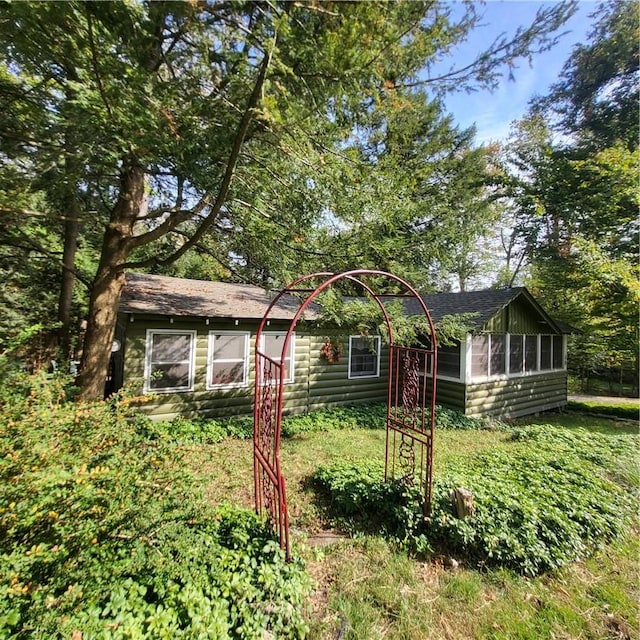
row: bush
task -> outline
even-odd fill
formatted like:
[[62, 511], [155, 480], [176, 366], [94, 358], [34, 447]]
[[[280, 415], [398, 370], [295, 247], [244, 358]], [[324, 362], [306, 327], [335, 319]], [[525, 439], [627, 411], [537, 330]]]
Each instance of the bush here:
[[423, 498], [416, 489], [408, 487], [398, 481], [384, 483], [384, 464], [377, 461], [360, 461], [358, 462], [340, 462], [327, 466], [320, 466], [313, 476], [314, 483], [330, 500], [330, 509], [338, 518], [339, 527], [349, 532], [363, 531], [370, 533], [380, 533], [411, 552], [423, 554], [431, 550], [427, 540], [424, 520], [421, 507]]
[[[282, 416], [282, 437], [292, 437], [300, 433], [349, 429], [384, 429], [386, 422], [386, 404], [368, 404], [362, 405], [333, 407], [304, 413]], [[234, 437], [245, 439], [253, 437], [253, 417], [247, 416], [214, 419], [178, 417], [170, 421], [156, 422], [149, 421], [144, 427], [150, 437], [162, 437], [178, 443], [203, 444], [214, 444], [227, 437]], [[436, 411], [436, 429], [507, 429], [507, 425], [495, 420], [468, 417], [455, 410], [437, 406]]]
[[307, 577], [299, 562], [286, 563], [284, 555], [263, 522], [253, 512], [229, 507], [214, 509], [202, 501], [182, 462], [182, 449], [164, 438], [148, 438], [149, 420], [131, 419], [125, 409], [126, 402], [74, 404], [67, 401], [64, 378], [21, 377], [21, 386], [3, 390], [0, 432], [0, 635], [40, 638], [72, 637], [76, 631], [96, 638], [177, 637], [250, 638], [270, 633], [277, 638], [300, 638], [306, 633], [300, 607], [307, 588]]
[[[580, 430], [571, 431], [547, 425], [516, 429], [512, 435], [510, 449], [492, 452], [450, 467], [435, 478], [431, 520], [427, 528], [422, 521], [418, 506], [420, 498], [415, 492], [382, 482], [383, 466], [369, 463], [342, 463], [320, 468], [314, 477], [331, 499], [331, 507], [343, 527], [379, 531], [403, 541], [407, 546], [427, 550], [430, 544], [478, 563], [505, 566], [527, 575], [535, 575], [581, 558], [601, 544], [615, 537], [624, 530], [633, 511], [632, 496], [639, 485], [637, 465], [633, 462], [638, 439], [627, 436], [605, 436]], [[462, 486], [474, 494], [475, 515], [463, 519], [456, 517], [451, 500], [451, 491]]]

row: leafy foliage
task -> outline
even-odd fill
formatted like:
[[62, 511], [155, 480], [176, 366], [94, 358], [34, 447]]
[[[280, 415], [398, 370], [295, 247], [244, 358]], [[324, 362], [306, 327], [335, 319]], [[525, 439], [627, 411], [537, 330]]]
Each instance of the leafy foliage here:
[[[253, 417], [243, 416], [217, 419], [177, 417], [170, 421], [157, 422], [138, 416], [139, 429], [143, 430], [151, 438], [161, 438], [184, 444], [213, 444], [227, 437], [245, 439], [253, 437]], [[386, 404], [359, 404], [361, 405], [333, 407], [300, 414], [283, 415], [281, 432], [284, 437], [292, 437], [300, 433], [352, 429], [384, 429], [386, 422]], [[436, 410], [436, 429], [509, 429], [507, 425], [495, 419], [469, 417], [455, 410], [437, 405]]]
[[98, 638], [182, 637], [250, 638], [270, 633], [279, 638], [299, 638], [305, 635], [301, 606], [308, 584], [299, 560], [289, 564], [263, 522], [252, 512], [228, 506], [215, 509], [205, 503], [184, 469], [181, 449], [163, 438], [150, 439], [119, 403], [74, 404], [67, 402], [63, 379], [48, 380], [42, 376], [22, 378], [20, 386], [4, 387], [0, 403], [3, 415], [0, 437], [0, 635], [24, 634], [34, 638], [70, 637], [78, 632]]
[[[535, 575], [584, 557], [596, 547], [620, 534], [626, 526], [634, 505], [628, 490], [639, 487], [640, 479], [633, 463], [635, 442], [627, 436], [604, 436], [579, 430], [571, 432], [548, 425], [515, 429], [508, 449], [481, 455], [449, 468], [435, 478], [431, 521], [427, 527], [416, 510], [420, 498], [410, 491], [382, 481], [383, 465], [367, 463], [342, 463], [320, 468], [314, 477], [328, 494], [341, 526], [378, 530], [409, 545], [424, 550], [435, 544], [475, 562], [505, 566], [527, 575]], [[474, 494], [475, 514], [462, 520], [454, 514], [450, 491], [462, 486]]]
[[567, 410], [577, 411], [583, 413], [589, 413], [616, 417], [631, 420], [638, 420], [640, 408], [638, 404], [634, 405], [627, 403], [618, 403], [614, 402], [605, 403], [595, 400], [587, 400], [583, 401], [568, 401]]
[[631, 3], [612, 0], [602, 3], [594, 13], [594, 26], [586, 42], [575, 46], [550, 94], [533, 104], [529, 116], [519, 123], [507, 151], [513, 171], [509, 193], [517, 210], [515, 232], [525, 249], [530, 263], [530, 288], [551, 314], [577, 328], [581, 334], [570, 344], [569, 365], [585, 382], [595, 371], [632, 372], [637, 384], [639, 374], [637, 312], [640, 297], [637, 259], [639, 244], [638, 208], [640, 201], [637, 178], [640, 161], [637, 109], [640, 86], [640, 58], [636, 47], [639, 24], [638, 9]]
[[407, 550], [421, 554], [432, 551], [426, 535], [426, 528], [422, 512], [419, 492], [406, 486], [399, 481], [383, 483], [384, 464], [378, 461], [351, 462], [347, 461], [319, 467], [312, 478], [319, 488], [330, 500], [330, 511], [339, 516], [338, 523], [341, 528], [351, 532], [364, 531], [370, 533], [381, 533]]

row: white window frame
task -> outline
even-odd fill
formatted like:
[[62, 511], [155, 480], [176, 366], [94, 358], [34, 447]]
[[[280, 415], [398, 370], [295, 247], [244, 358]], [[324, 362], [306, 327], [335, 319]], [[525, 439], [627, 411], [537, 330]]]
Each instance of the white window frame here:
[[[380, 376], [381, 343], [381, 339], [379, 335], [373, 336], [351, 335], [349, 337], [348, 377], [348, 379], [360, 379], [375, 378]], [[352, 347], [352, 343], [354, 339], [361, 339], [363, 338], [375, 340], [377, 344], [376, 351], [376, 372], [372, 374], [362, 375], [352, 375], [351, 369]]]
[[[195, 371], [195, 358], [197, 334], [197, 330], [159, 329], [147, 329], [146, 333], [144, 378], [143, 393], [149, 394], [164, 393], [175, 393], [192, 392], [194, 389]], [[151, 388], [152, 348], [154, 335], [189, 335], [191, 343], [188, 364], [188, 386], [182, 387]], [[171, 362], [156, 362], [152, 364], [168, 364]]]
[[[290, 359], [289, 376], [283, 380], [285, 384], [290, 384], [295, 382], [295, 349], [296, 335], [294, 331], [291, 335], [289, 346], [289, 354], [285, 356], [285, 361], [288, 357]], [[265, 354], [265, 341], [267, 336], [287, 336], [287, 331], [270, 331], [268, 332], [262, 332], [260, 339], [260, 351]]]
[[[212, 390], [247, 387], [249, 380], [249, 343], [250, 333], [247, 331], [211, 330], [208, 335], [207, 373], [206, 382], [206, 386], [207, 390]], [[244, 336], [243, 380], [240, 382], [213, 384], [211, 381], [215, 352], [215, 337], [218, 336]], [[216, 362], [238, 362], [238, 359], [216, 359]]]

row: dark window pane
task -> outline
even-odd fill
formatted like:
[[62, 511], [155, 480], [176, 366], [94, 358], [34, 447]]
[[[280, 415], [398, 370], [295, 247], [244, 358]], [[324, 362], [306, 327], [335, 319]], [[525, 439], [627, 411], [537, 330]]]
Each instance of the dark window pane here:
[[512, 334], [510, 337], [510, 354], [509, 369], [510, 373], [520, 373], [523, 369], [523, 336]]
[[563, 369], [563, 336], [553, 336], [553, 369]]
[[152, 362], [182, 362], [190, 360], [191, 352], [191, 334], [152, 334], [152, 354], [151, 358]]
[[504, 374], [506, 369], [506, 335], [491, 335], [491, 342], [490, 374], [493, 375]]
[[540, 366], [541, 370], [547, 370], [551, 369], [552, 337], [547, 335], [542, 335], [540, 342]]
[[373, 376], [377, 375], [378, 371], [377, 365], [378, 359], [379, 339], [359, 338], [351, 338], [351, 343], [349, 367], [349, 372], [352, 377], [368, 376]]
[[175, 364], [154, 364], [151, 368], [149, 384], [149, 389], [167, 389], [171, 388], [180, 389], [185, 389], [189, 388], [189, 363], [177, 363]]
[[438, 375], [441, 375], [456, 378], [460, 378], [460, 343], [450, 346], [439, 346], [437, 355], [438, 359]]
[[489, 355], [488, 351], [489, 345], [489, 336], [485, 335], [480, 336], [474, 336], [472, 339], [472, 377], [482, 377], [488, 375], [488, 369]]
[[525, 371], [533, 371], [537, 370], [537, 335], [527, 335], [525, 338]]

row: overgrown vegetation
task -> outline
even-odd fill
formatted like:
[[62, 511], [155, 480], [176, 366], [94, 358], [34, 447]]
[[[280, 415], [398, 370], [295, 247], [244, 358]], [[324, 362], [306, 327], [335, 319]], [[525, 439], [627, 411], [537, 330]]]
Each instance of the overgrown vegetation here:
[[569, 410], [585, 413], [615, 417], [630, 420], [638, 420], [640, 416], [640, 402], [633, 404], [613, 401], [605, 403], [597, 400], [592, 401], [588, 400], [584, 401], [570, 401], [567, 406], [568, 411]]
[[[293, 638], [329, 638], [344, 626], [345, 638], [375, 637], [384, 624], [390, 638], [547, 637], [534, 630], [601, 637], [607, 629], [630, 629], [633, 623], [631, 561], [633, 546], [622, 539], [640, 482], [634, 456], [637, 437], [626, 427], [599, 432], [549, 425], [507, 427], [439, 409], [434, 510], [430, 527], [423, 524], [416, 494], [398, 484], [382, 484], [384, 406], [354, 407], [287, 417], [290, 438], [283, 440], [283, 459], [289, 480], [292, 524], [300, 529], [319, 517], [309, 510], [313, 491], [303, 480], [311, 473], [329, 498], [333, 522], [353, 536], [327, 552], [304, 551], [320, 590], [330, 585], [327, 602], [339, 618], [318, 618], [308, 612], [309, 577], [298, 559], [289, 565], [264, 525], [251, 511], [221, 503], [250, 490], [250, 444], [242, 421], [220, 422], [224, 433], [235, 423], [242, 438], [229, 437], [213, 446], [198, 440], [196, 421], [174, 421], [175, 436], [167, 437], [169, 427], [129, 413], [126, 399], [89, 405], [70, 403], [64, 379], [16, 374], [0, 388], [0, 637], [68, 637], [125, 638], [142, 637]], [[614, 538], [615, 562], [625, 562], [623, 576], [610, 571], [601, 589], [579, 587], [580, 574], [574, 561]], [[461, 485], [474, 493], [475, 515], [462, 521], [454, 516], [448, 492]], [[472, 607], [484, 613], [462, 626], [449, 608]], [[543, 582], [524, 582], [516, 574], [534, 575], [560, 566], [565, 573], [546, 573]], [[557, 579], [572, 599], [570, 611], [551, 587]], [[208, 485], [218, 483], [212, 469], [233, 477], [215, 494]], [[441, 559], [455, 557], [463, 568], [445, 572]], [[604, 612], [596, 619], [572, 613], [586, 609]], [[532, 597], [544, 603], [545, 617], [529, 604]], [[588, 571], [601, 572], [605, 556], [600, 555]], [[206, 491], [209, 505], [200, 497], [200, 488]], [[515, 621], [512, 606], [521, 607]], [[319, 565], [327, 578], [318, 578]]]
[[21, 376], [10, 385], [3, 385], [0, 401], [3, 417], [0, 429], [0, 637], [69, 638], [79, 633], [96, 638], [186, 637], [249, 638], [271, 634], [279, 638], [300, 638], [306, 632], [301, 607], [309, 582], [299, 560], [289, 564], [263, 522], [252, 512], [235, 507], [206, 505], [188, 474], [180, 447], [162, 438], [149, 439], [145, 421], [132, 420], [119, 403], [69, 404], [62, 379]]
[[[331, 508], [339, 517], [338, 524], [349, 523], [346, 529], [376, 530], [414, 549], [427, 550], [431, 544], [470, 562], [508, 567], [526, 575], [535, 575], [582, 558], [603, 543], [614, 538], [624, 531], [632, 510], [631, 489], [638, 487], [638, 472], [633, 463], [634, 443], [626, 436], [605, 436], [580, 430], [570, 432], [547, 425], [514, 429], [509, 449], [484, 453], [449, 466], [435, 477], [432, 519], [427, 527], [415, 509], [418, 495], [414, 492], [383, 483], [383, 465], [366, 462], [340, 462], [320, 468], [313, 476], [331, 500]], [[450, 493], [459, 486], [473, 492], [475, 513], [463, 519], [455, 515]]]
[[[208, 418], [188, 418], [179, 416], [170, 421], [154, 422], [146, 421], [143, 427], [150, 437], [162, 437], [176, 442], [194, 444], [215, 444], [227, 437], [248, 438], [253, 437], [253, 416], [243, 416], [216, 419]], [[386, 421], [386, 404], [369, 404], [352, 406], [336, 407], [299, 414], [284, 416], [282, 420], [282, 436], [289, 437], [308, 432], [354, 429], [384, 429]], [[484, 429], [507, 429], [507, 425], [495, 419], [477, 418], [466, 416], [457, 411], [437, 405], [436, 412], [436, 425], [439, 430], [459, 429], [463, 430]], [[141, 425], [145, 421], [141, 418]]]

